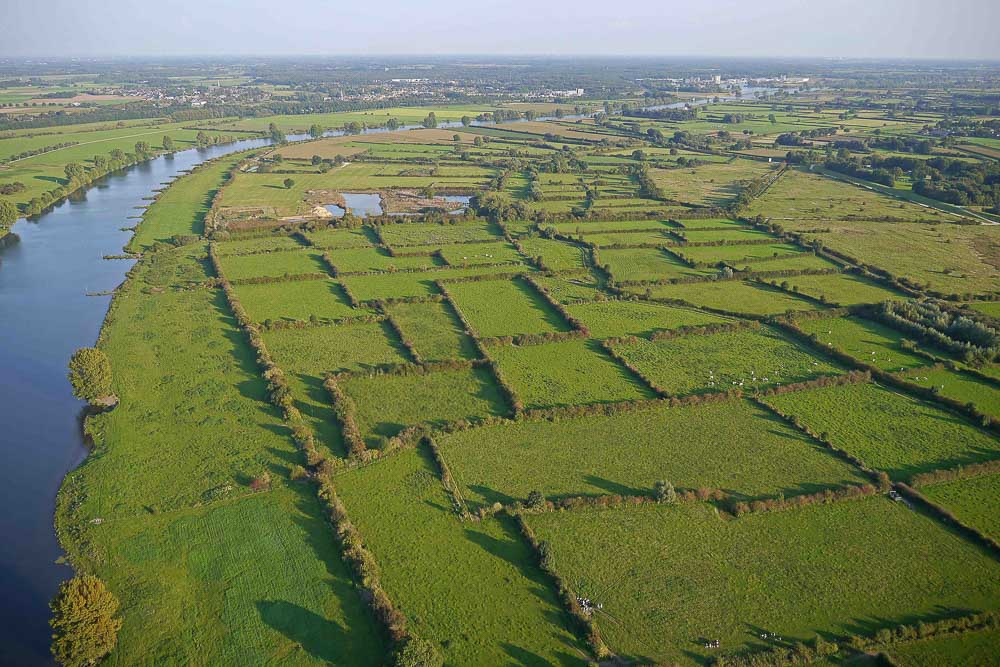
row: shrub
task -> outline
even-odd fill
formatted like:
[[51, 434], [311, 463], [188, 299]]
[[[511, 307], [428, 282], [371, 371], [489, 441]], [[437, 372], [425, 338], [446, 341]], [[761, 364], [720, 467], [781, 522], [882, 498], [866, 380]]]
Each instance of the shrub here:
[[444, 662], [443, 657], [434, 645], [429, 641], [415, 637], [409, 637], [402, 645], [396, 653], [393, 663], [395, 667], [441, 667]]
[[111, 369], [110, 362], [104, 352], [96, 348], [80, 348], [73, 355], [69, 364], [69, 378], [75, 397], [94, 403], [111, 395]]
[[114, 617], [119, 610], [119, 601], [100, 579], [90, 574], [72, 578], [61, 585], [57, 594], [50, 604], [53, 616], [49, 623], [53, 629], [51, 652], [58, 662], [68, 666], [82, 666], [95, 664], [114, 649], [123, 619]]
[[531, 509], [541, 509], [545, 507], [545, 499], [542, 493], [538, 490], [534, 490], [529, 493], [526, 503], [526, 506]]

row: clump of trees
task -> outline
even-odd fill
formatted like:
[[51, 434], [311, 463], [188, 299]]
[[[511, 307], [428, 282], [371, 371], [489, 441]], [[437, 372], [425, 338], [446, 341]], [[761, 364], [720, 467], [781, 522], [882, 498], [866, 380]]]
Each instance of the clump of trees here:
[[75, 396], [92, 404], [105, 403], [113, 396], [111, 364], [104, 352], [96, 348], [80, 348], [71, 357], [68, 376]]
[[20, 215], [16, 205], [8, 200], [4, 199], [0, 199], [0, 228], [4, 227], [8, 227], [14, 223]]
[[114, 649], [123, 620], [116, 616], [119, 609], [119, 601], [100, 579], [89, 574], [72, 578], [61, 585], [57, 594], [50, 604], [53, 615], [50, 621], [53, 632], [51, 649], [54, 657], [59, 663], [68, 667], [80, 667], [94, 665]]

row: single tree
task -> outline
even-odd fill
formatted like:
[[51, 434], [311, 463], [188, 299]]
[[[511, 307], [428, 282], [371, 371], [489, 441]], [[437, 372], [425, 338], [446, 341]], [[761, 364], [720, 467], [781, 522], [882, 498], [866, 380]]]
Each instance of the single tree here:
[[63, 583], [50, 605], [53, 615], [50, 624], [53, 629], [51, 651], [58, 662], [69, 667], [94, 665], [114, 649], [122, 622], [121, 618], [116, 618], [120, 603], [100, 579], [91, 575], [76, 576]]
[[76, 397], [91, 403], [95, 403], [112, 395], [111, 381], [112, 375], [110, 362], [104, 352], [96, 348], [80, 348], [72, 355], [69, 365], [69, 379]]
[[654, 485], [654, 496], [657, 501], [671, 504], [677, 502], [677, 495], [673, 486], [670, 482], [663, 480], [659, 480]]
[[309, 133], [312, 138], [317, 138], [322, 137], [325, 131], [323, 127], [318, 124], [312, 124], [309, 129]]
[[295, 182], [294, 180], [290, 178], [286, 178], [283, 182], [284, 186], [286, 189], [290, 189], [294, 186]]
[[467, 115], [463, 115], [461, 118], [461, 122], [463, 126], [467, 127], [471, 125], [472, 123], [472, 119], [471, 117]]
[[285, 134], [276, 124], [272, 122], [269, 126], [268, 130], [271, 140], [275, 143], [281, 144], [286, 142], [286, 138]]
[[423, 121], [423, 126], [426, 128], [432, 129], [437, 127], [438, 123], [436, 115], [432, 110]]
[[542, 493], [538, 490], [534, 490], [529, 493], [527, 499], [526, 506], [532, 509], [540, 509], [544, 507], [545, 503], [545, 499]]
[[323, 163], [323, 158], [319, 155], [313, 155], [311, 159], [311, 164], [314, 166], [318, 166]]
[[174, 148], [174, 143], [172, 139], [169, 135], [164, 135], [162, 142], [162, 146], [164, 150], [168, 151], [172, 151]]

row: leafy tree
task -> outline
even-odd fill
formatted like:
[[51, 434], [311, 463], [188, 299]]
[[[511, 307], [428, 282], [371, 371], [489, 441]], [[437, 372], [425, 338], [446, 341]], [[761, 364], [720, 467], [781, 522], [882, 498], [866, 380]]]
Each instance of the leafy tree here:
[[174, 143], [172, 139], [169, 135], [164, 135], [162, 142], [162, 146], [164, 150], [168, 151], [172, 151], [174, 148]]
[[532, 509], [540, 509], [544, 507], [545, 503], [545, 499], [542, 493], [538, 490], [534, 490], [529, 493], [527, 499], [526, 506]]
[[317, 166], [321, 164], [323, 162], [323, 158], [319, 155], [313, 155], [311, 159], [311, 163], [313, 166]]
[[111, 159], [115, 161], [122, 161], [126, 158], [124, 152], [120, 149], [111, 149], [110, 153]]
[[286, 138], [285, 133], [273, 122], [269, 124], [268, 130], [271, 140], [275, 143], [281, 144], [286, 142]]
[[64, 172], [68, 180], [72, 182], [76, 179], [83, 177], [85, 173], [85, 168], [78, 163], [70, 163], [64, 166]]
[[196, 136], [196, 142], [198, 147], [203, 147], [207, 146], [210, 142], [208, 135], [203, 131], [199, 131]]
[[121, 618], [114, 617], [119, 608], [119, 601], [100, 579], [90, 574], [72, 578], [62, 584], [56, 596], [50, 604], [53, 614], [50, 624], [53, 629], [51, 651], [58, 662], [69, 667], [94, 665], [114, 649], [122, 622]]
[[436, 115], [432, 110], [423, 121], [423, 127], [431, 129], [437, 127], [438, 123]]
[[112, 375], [110, 362], [104, 352], [96, 348], [80, 348], [72, 355], [69, 365], [69, 378], [75, 397], [93, 403], [112, 394], [111, 381]]
[[461, 118], [461, 122], [463, 126], [467, 127], [471, 125], [472, 123], [472, 119], [471, 117], [467, 115], [463, 115]]
[[397, 652], [394, 661], [394, 667], [441, 667], [444, 662], [443, 657], [434, 645], [426, 640], [414, 637], [409, 637]]
[[16, 221], [19, 216], [19, 213], [16, 205], [12, 202], [6, 199], [0, 199], [0, 226], [10, 226]]
[[396, 130], [400, 127], [400, 123], [398, 119], [394, 118], [390, 118], [386, 123], [385, 126], [388, 130], [392, 131]]
[[148, 142], [141, 141], [134, 144], [134, 150], [135, 154], [139, 157], [144, 157], [149, 154], [150, 150], [150, 146]]
[[309, 133], [312, 138], [317, 138], [322, 137], [325, 131], [323, 127], [318, 124], [312, 124], [309, 129]]
[[290, 189], [294, 186], [295, 182], [294, 180], [290, 178], [286, 178], [283, 182], [284, 186], [286, 189]]
[[654, 485], [654, 496], [658, 502], [663, 502], [671, 504], [675, 503], [677, 500], [677, 495], [673, 486], [670, 482], [663, 480], [659, 480]]

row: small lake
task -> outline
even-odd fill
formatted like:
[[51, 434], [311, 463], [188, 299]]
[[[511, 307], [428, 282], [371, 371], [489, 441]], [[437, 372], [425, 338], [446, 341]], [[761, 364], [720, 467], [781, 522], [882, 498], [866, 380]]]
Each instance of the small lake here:
[[381, 195], [378, 193], [347, 193], [341, 193], [347, 208], [354, 216], [362, 218], [381, 215], [383, 211], [381, 203]]

